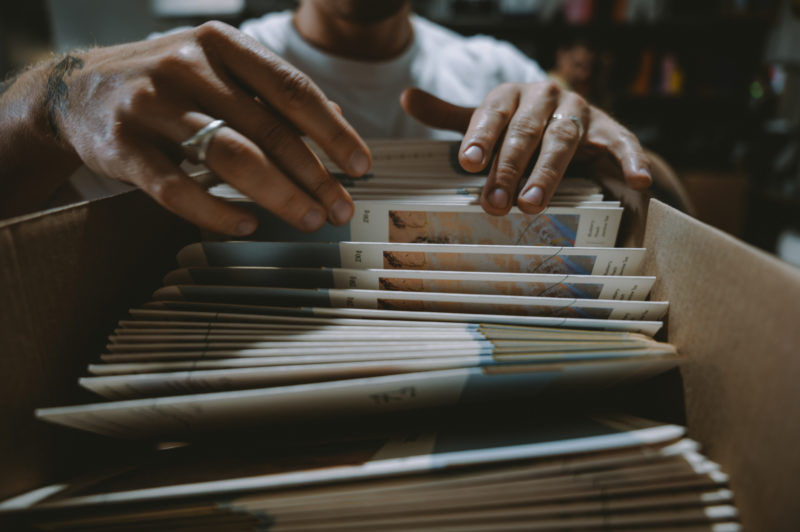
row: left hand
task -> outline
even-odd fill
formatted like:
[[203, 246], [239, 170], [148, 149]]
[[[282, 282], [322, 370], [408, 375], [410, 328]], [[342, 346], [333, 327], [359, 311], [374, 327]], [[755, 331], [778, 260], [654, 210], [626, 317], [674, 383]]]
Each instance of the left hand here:
[[[470, 108], [453, 105], [419, 89], [407, 89], [401, 96], [401, 104], [407, 113], [430, 127], [453, 130], [464, 133], [458, 156], [461, 165], [466, 171], [477, 172], [485, 169], [496, 152], [481, 198], [482, 207], [488, 214], [503, 215], [509, 211], [515, 199], [520, 210], [527, 213], [538, 213], [548, 205], [571, 160], [607, 164], [610, 159], [622, 178], [633, 189], [646, 189], [652, 182], [649, 159], [634, 134], [576, 94], [562, 89], [552, 81], [525, 84], [511, 83], [501, 85], [490, 92], [478, 108]], [[538, 148], [539, 153], [529, 177], [524, 175]], [[526, 182], [520, 187], [523, 176]]]

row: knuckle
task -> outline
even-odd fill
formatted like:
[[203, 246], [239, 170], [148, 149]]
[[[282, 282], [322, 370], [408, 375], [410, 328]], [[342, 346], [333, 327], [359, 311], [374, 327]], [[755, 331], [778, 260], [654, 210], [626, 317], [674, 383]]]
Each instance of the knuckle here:
[[498, 183], [509, 186], [515, 185], [518, 181], [522, 173], [523, 169], [515, 160], [504, 160], [502, 161], [498, 161], [495, 173], [495, 178]]
[[158, 96], [156, 91], [151, 84], [140, 84], [132, 90], [124, 101], [123, 110], [130, 114], [142, 114], [152, 112], [152, 109], [158, 100]]
[[310, 79], [302, 73], [289, 65], [281, 65], [276, 69], [277, 78], [280, 84], [280, 88], [287, 98], [286, 104], [289, 108], [294, 109], [305, 107], [308, 102], [308, 98], [313, 89]]
[[114, 137], [118, 137], [127, 130], [131, 121], [136, 118], [137, 114], [130, 97], [127, 96], [120, 99], [116, 104], [113, 110], [112, 123], [108, 125], [107, 131]]
[[504, 125], [508, 123], [511, 119], [513, 115], [513, 111], [510, 109], [499, 104], [491, 104], [486, 110], [488, 114], [492, 116], [495, 120]]
[[334, 188], [334, 184], [333, 180], [324, 175], [318, 177], [311, 183], [309, 185], [308, 189], [314, 196], [321, 199], [331, 193]]
[[537, 170], [536, 181], [540, 184], [548, 188], [556, 185], [561, 178], [561, 174], [557, 168], [551, 164], [547, 163], [543, 163]]
[[183, 193], [183, 184], [181, 179], [177, 176], [169, 176], [159, 179], [155, 179], [150, 183], [148, 193], [160, 203], [168, 208], [174, 208], [178, 203], [180, 198]]
[[498, 139], [495, 132], [486, 127], [478, 126], [469, 131], [462, 142], [462, 146], [468, 146], [474, 144], [481, 146], [486, 151], [490, 152], [498, 142]]
[[300, 191], [294, 187], [282, 194], [276, 200], [272, 209], [273, 213], [288, 221], [299, 221], [305, 213], [305, 209], [302, 208], [305, 203]]
[[557, 98], [561, 95], [562, 89], [558, 84], [553, 81], [549, 80], [541, 83], [539, 87], [545, 97], [553, 99]]
[[628, 145], [642, 152], [642, 149], [639, 140], [633, 133], [625, 129], [618, 137]]
[[328, 141], [329, 145], [334, 146], [338, 146], [344, 142], [348, 143], [351, 139], [350, 133], [347, 127], [341, 122], [337, 120], [334, 127], [332, 129], [329, 134]]
[[228, 37], [234, 29], [232, 26], [222, 22], [214, 20], [203, 23], [194, 30], [196, 37], [199, 41], [216, 40]]
[[512, 82], [505, 82], [492, 89], [489, 94], [493, 95], [506, 94], [513, 91], [519, 90], [520, 84]]
[[106, 126], [101, 133], [106, 136], [106, 141], [116, 139], [120, 140], [125, 139], [134, 135], [136, 130], [137, 125], [141, 125], [143, 117], [151, 115], [154, 111], [150, 98], [140, 93], [136, 94], [129, 93], [118, 99], [110, 115], [110, 119]]
[[572, 105], [576, 107], [579, 113], [584, 113], [582, 112], [590, 106], [584, 97], [574, 92], [569, 92], [569, 99]]
[[576, 143], [579, 139], [578, 134], [578, 129], [571, 120], [554, 120], [548, 127], [548, 132], [552, 137], [561, 142], [568, 144]]
[[224, 159], [234, 165], [243, 165], [252, 160], [254, 154], [250, 146], [242, 142], [231, 141], [227, 142], [224, 141], [221, 135], [218, 135], [211, 144], [212, 148], [215, 142]]
[[628, 151], [642, 151], [638, 140], [635, 135], [627, 130], [623, 129], [615, 134], [609, 134], [605, 144], [607, 148], [615, 152], [622, 153]]
[[154, 79], [169, 78], [175, 76], [180, 76], [192, 71], [202, 58], [202, 50], [194, 44], [184, 44], [178, 48], [162, 55], [155, 61], [153, 69], [153, 75]]
[[107, 135], [103, 138], [104, 142], [98, 148], [103, 151], [107, 150], [116, 149], [116, 144], [125, 140], [131, 135], [131, 126], [127, 119], [129, 115], [118, 109], [116, 113], [115, 120], [111, 123], [106, 131]]
[[264, 127], [260, 129], [255, 139], [258, 144], [264, 148], [270, 150], [278, 150], [287, 144], [288, 136], [289, 132], [287, 127], [279, 120], [276, 119], [269, 122]]
[[507, 139], [506, 143], [511, 143], [511, 147], [522, 149], [537, 141], [540, 137], [542, 130], [541, 124], [530, 120], [518, 120], [512, 122], [509, 126], [507, 134]]

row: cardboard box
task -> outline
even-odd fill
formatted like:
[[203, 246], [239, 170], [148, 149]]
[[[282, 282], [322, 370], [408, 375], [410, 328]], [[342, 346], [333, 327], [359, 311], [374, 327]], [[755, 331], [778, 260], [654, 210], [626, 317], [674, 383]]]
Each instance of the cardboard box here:
[[[625, 222], [627, 246], [641, 241], [648, 249], [645, 274], [658, 276], [652, 299], [669, 300], [672, 306], [662, 335], [688, 358], [678, 377], [662, 379], [660, 387], [648, 386], [651, 398], [685, 414], [690, 436], [702, 443], [704, 452], [729, 472], [744, 526], [754, 530], [800, 530], [800, 516], [794, 492], [800, 461], [800, 271], [654, 200], [647, 213], [642, 199], [616, 187], [628, 209]], [[173, 262], [176, 250], [199, 237], [196, 231], [158, 207], [139, 191], [11, 220], [0, 224], [0, 469], [0, 499], [75, 475], [87, 466], [110, 462], [134, 445], [46, 425], [33, 419], [33, 408], [84, 402], [90, 397], [77, 389], [76, 379], [103, 348], [105, 338], [128, 307], [145, 301]]]

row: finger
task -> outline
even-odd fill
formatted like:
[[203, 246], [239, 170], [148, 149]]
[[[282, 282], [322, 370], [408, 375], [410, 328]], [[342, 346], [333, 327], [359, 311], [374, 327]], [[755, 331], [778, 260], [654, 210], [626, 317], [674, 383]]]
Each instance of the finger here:
[[503, 84], [491, 91], [472, 115], [459, 151], [459, 162], [465, 170], [475, 172], [483, 170], [488, 163], [495, 148], [519, 105], [520, 95], [520, 85], [514, 84]]
[[652, 172], [649, 158], [634, 134], [600, 110], [592, 108], [591, 113], [591, 122], [587, 130], [585, 142], [588, 146], [595, 149], [599, 148], [612, 156], [619, 165], [626, 183], [632, 188], [639, 190], [648, 188], [652, 183]]
[[[251, 141], [230, 127], [222, 127], [216, 131], [208, 147], [205, 164], [225, 181], [260, 205], [300, 230], [311, 231], [319, 229], [327, 218], [326, 210], [290, 179]], [[212, 121], [211, 117], [195, 111], [179, 112], [174, 109], [150, 115], [139, 120], [154, 132], [158, 132], [173, 142], [178, 144]]]
[[544, 129], [557, 104], [557, 93], [546, 87], [536, 86], [523, 91], [519, 104], [506, 129], [501, 146], [488, 177], [481, 196], [481, 203], [485, 211], [494, 215], [506, 214], [510, 209], [520, 181], [527, 170], [531, 160], [541, 140]]
[[300, 185], [324, 206], [328, 220], [339, 226], [349, 221], [354, 211], [352, 199], [344, 187], [329, 172], [300, 137], [296, 129], [268, 107], [245, 93], [231, 82], [226, 84], [223, 79], [219, 86], [204, 88], [198, 96], [211, 116], [223, 117], [231, 127], [256, 143], [259, 147], [287, 176]]
[[222, 128], [217, 134], [209, 147], [206, 164], [230, 184], [257, 203], [298, 229], [305, 231], [315, 231], [323, 225], [327, 217], [324, 207], [312, 198], [290, 179], [251, 141], [231, 128]]
[[293, 124], [310, 137], [344, 170], [354, 176], [363, 175], [371, 165], [371, 157], [366, 144], [344, 118], [328, 104], [329, 100], [307, 76], [265, 48], [255, 40], [226, 25], [218, 23], [208, 23], [198, 28], [198, 35], [208, 54], [220, 58], [226, 70], [262, 99], [276, 109]]
[[437, 129], [442, 129], [456, 131], [462, 133], [466, 131], [471, 117], [475, 109], [470, 107], [461, 107], [442, 100], [427, 92], [416, 88], [410, 88], [403, 91], [400, 97], [400, 103], [406, 113], [427, 126]]
[[[540, 153], [531, 174], [518, 199], [518, 206], [524, 212], [533, 213], [538, 212], [547, 206], [581, 141], [583, 131], [589, 119], [589, 107], [582, 98], [572, 93], [564, 93], [553, 117], [549, 122], [544, 132]], [[562, 118], [555, 118], [556, 114]], [[575, 122], [580, 120], [580, 125]]]
[[140, 187], [160, 204], [177, 215], [202, 228], [215, 232], [229, 235], [244, 236], [253, 232], [257, 226], [257, 220], [251, 212], [211, 195], [187, 175], [156, 147], [149, 145], [140, 145], [135, 148], [139, 156], [135, 160], [125, 166], [124, 179]]

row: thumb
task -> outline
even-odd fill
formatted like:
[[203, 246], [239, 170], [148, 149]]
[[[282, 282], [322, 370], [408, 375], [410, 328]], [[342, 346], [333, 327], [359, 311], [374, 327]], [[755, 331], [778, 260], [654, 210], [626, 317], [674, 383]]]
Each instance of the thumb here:
[[455, 130], [463, 134], [467, 129], [472, 115], [475, 109], [470, 107], [461, 107], [442, 100], [423, 90], [415, 88], [408, 88], [400, 95], [400, 103], [406, 113], [427, 126], [437, 129]]

